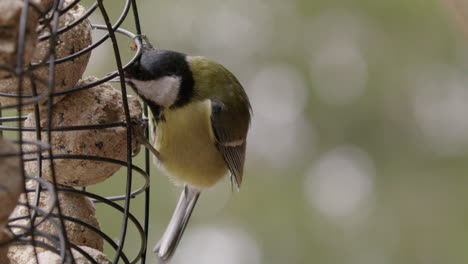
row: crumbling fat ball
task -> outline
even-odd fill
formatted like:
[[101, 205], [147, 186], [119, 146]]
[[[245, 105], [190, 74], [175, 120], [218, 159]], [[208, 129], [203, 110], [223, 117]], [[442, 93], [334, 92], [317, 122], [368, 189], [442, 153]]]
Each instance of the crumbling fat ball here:
[[[54, 252], [49, 251], [45, 251], [38, 254], [38, 263], [33, 259], [23, 264], [62, 264], [62, 259], [59, 255]], [[99, 264], [111, 264], [111, 262], [105, 254], [100, 251], [83, 246], [78, 247], [88, 254], [93, 260]], [[72, 249], [72, 253], [76, 264], [91, 264], [92, 262], [86, 257], [77, 250]]]
[[[10, 262], [8, 256], [8, 252], [9, 244], [5, 245], [0, 247], [0, 263], [5, 264], [9, 264]], [[0, 228], [0, 244], [8, 241], [11, 240], [12, 237], [11, 236], [7, 231], [2, 228]]]
[[[125, 116], [121, 93], [109, 84], [105, 83], [95, 87], [70, 94], [54, 106], [52, 114], [52, 127], [93, 125], [113, 123], [125, 121]], [[127, 128], [122, 126], [101, 129], [93, 129], [69, 131], [52, 131], [51, 145], [54, 155], [81, 155], [103, 157], [123, 161], [127, 161]], [[103, 181], [114, 174], [122, 165], [107, 162], [79, 159], [68, 159], [54, 158], [56, 179], [59, 184], [70, 186], [85, 186], [95, 184]], [[142, 108], [138, 100], [132, 96], [128, 96], [128, 101], [131, 118], [141, 119]], [[42, 177], [50, 181], [52, 180], [49, 160], [43, 160], [42, 169]], [[37, 161], [25, 163], [25, 170], [30, 174], [37, 175]], [[36, 127], [34, 116], [31, 112], [25, 122], [25, 127]], [[41, 125], [42, 129], [47, 126], [47, 112], [45, 109], [40, 113]], [[24, 140], [36, 140], [36, 132], [23, 132]], [[78, 85], [89, 83], [98, 80], [94, 76], [81, 81]], [[137, 149], [137, 141], [132, 136], [132, 152]], [[43, 132], [42, 138], [46, 138], [46, 132]]]
[[[48, 251], [43, 251], [37, 254], [37, 263], [35, 257], [33, 247], [29, 245], [23, 246], [16, 248], [18, 249], [15, 253], [15, 255], [9, 254], [13, 264], [62, 264], [62, 259], [56, 252]], [[88, 254], [93, 260], [99, 264], [111, 264], [111, 262], [105, 254], [98, 250], [89, 247], [83, 246], [79, 246], [79, 248]], [[87, 259], [82, 253], [77, 250], [72, 248], [72, 253], [76, 264], [91, 264], [92, 262]]]
[[8, 217], [16, 206], [18, 198], [22, 191], [23, 187], [22, 168], [20, 162], [19, 147], [13, 143], [1, 138], [0, 143], [0, 200], [2, 204], [0, 207], [0, 228], [4, 227], [8, 221]]
[[[32, 1], [41, 12], [44, 13], [51, 8], [52, 8], [54, 1], [55, 0], [32, 0]], [[67, 0], [66, 0], [66, 2], [70, 2]]]
[[[95, 215], [95, 207], [90, 199], [80, 194], [64, 191], [58, 191], [58, 198], [60, 205], [62, 215], [77, 219], [90, 225], [98, 229], [100, 228], [99, 223]], [[68, 240], [75, 245], [86, 246], [102, 251], [103, 249], [103, 238], [98, 234], [82, 224], [71, 221], [64, 218], [64, 222]], [[59, 230], [49, 218], [56, 223], [60, 223], [59, 217], [50, 216], [44, 222], [43, 215], [39, 214], [36, 219], [36, 224], [42, 221], [36, 228], [39, 231], [56, 236]], [[39, 208], [46, 212], [52, 211], [55, 215], [59, 213], [53, 202], [54, 202], [53, 196], [46, 190], [41, 190], [39, 204]], [[30, 219], [28, 217], [11, 222], [12, 225], [20, 225], [25, 227], [23, 228], [15, 227], [11, 230], [17, 235], [24, 233], [30, 226]], [[25, 246], [21, 245], [10, 246], [9, 255], [12, 260], [19, 258]], [[15, 217], [29, 216], [27, 207], [22, 205], [18, 205], [10, 217]], [[31, 205], [35, 205], [36, 192], [29, 192], [27, 201]], [[35, 235], [35, 239], [42, 241], [52, 246], [57, 246], [46, 238]], [[30, 181], [25, 185], [29, 189], [34, 189], [36, 185], [36, 181]], [[20, 203], [26, 203], [26, 199], [25, 194], [21, 194]], [[40, 252], [45, 250], [43, 248], [38, 247], [36, 251]]]
[[[26, 6], [23, 0], [0, 0], [0, 65], [6, 65], [14, 68], [17, 64], [18, 44], [20, 28], [20, 20], [22, 9]], [[31, 7], [28, 10], [28, 17], [26, 26], [22, 65], [26, 65], [30, 62], [37, 40], [36, 29], [38, 25], [39, 13]], [[0, 70], [0, 78], [4, 78], [12, 75], [12, 73], [4, 70]]]
[[29, 245], [12, 245], [8, 250], [7, 255], [10, 262], [8, 263], [13, 264], [20, 264], [27, 263], [31, 261], [35, 260], [35, 255], [40, 252], [38, 252], [39, 248], [38, 249], [37, 247], [35, 252], [33, 246]]
[[[84, 20], [70, 29], [59, 34], [55, 43], [55, 53], [56, 59], [63, 58], [76, 53], [91, 45], [92, 44], [91, 29], [91, 25], [88, 19]], [[81, 77], [85, 70], [89, 60], [90, 51], [73, 59], [63, 62], [55, 64], [54, 91], [61, 91], [73, 88]], [[49, 63], [44, 63], [33, 71], [37, 93], [40, 94], [44, 92], [48, 89], [49, 75]], [[86, 10], [83, 6], [76, 4], [64, 14], [60, 16], [58, 28], [66, 27], [84, 15]], [[40, 63], [49, 61], [50, 49], [50, 38], [39, 41], [31, 59], [31, 63]], [[13, 94], [18, 93], [18, 78], [14, 76], [0, 78], [0, 91]], [[32, 95], [33, 92], [30, 78], [24, 75], [22, 87], [22, 95]], [[0, 97], [0, 103], [4, 104], [14, 104], [18, 103], [18, 98], [6, 97]], [[50, 29], [46, 28], [42, 29], [38, 28], [41, 32], [41, 36], [50, 35]], [[22, 108], [26, 110], [32, 110], [34, 105], [27, 105]], [[59, 101], [64, 96], [55, 96], [54, 103]], [[67, 6], [74, 0], [65, 0], [65, 6]], [[32, 98], [23, 98], [24, 101]]]

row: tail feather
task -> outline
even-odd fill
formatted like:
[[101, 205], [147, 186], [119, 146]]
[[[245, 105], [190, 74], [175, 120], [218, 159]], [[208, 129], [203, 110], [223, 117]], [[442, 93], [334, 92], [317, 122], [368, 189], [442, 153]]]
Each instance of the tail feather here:
[[162, 237], [159, 242], [155, 245], [154, 251], [162, 263], [166, 263], [173, 255], [183, 234], [192, 213], [200, 194], [200, 190], [189, 186], [185, 185], [180, 197], [178, 203], [171, 219]]

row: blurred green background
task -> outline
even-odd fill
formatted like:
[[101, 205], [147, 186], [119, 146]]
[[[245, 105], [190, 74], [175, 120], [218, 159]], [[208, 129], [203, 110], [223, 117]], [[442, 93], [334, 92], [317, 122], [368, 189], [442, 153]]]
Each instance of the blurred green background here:
[[[323, 264], [468, 263], [468, 76], [468, 44], [453, 22], [451, 13], [436, 0], [289, 0], [230, 0], [170, 1], [138, 0], [143, 31], [157, 47], [208, 57], [221, 62], [237, 76], [250, 96], [254, 112], [248, 147], [245, 180], [240, 192], [231, 192], [227, 180], [203, 193], [173, 263], [233, 264], [319, 263]], [[154, 168], [151, 177], [151, 216], [149, 246], [150, 251], [161, 235], [171, 215], [181, 189]], [[101, 77], [116, 68], [110, 42], [93, 52], [87, 74]], [[120, 230], [121, 216], [103, 205], [96, 205], [103, 230], [117, 240]], [[125, 169], [110, 180], [89, 189], [95, 192], [108, 195], [124, 193]], [[131, 227], [125, 249], [130, 256], [136, 252], [139, 237]], [[119, 14], [123, 1], [105, 1], [114, 20]], [[121, 37], [120, 47], [126, 61], [134, 54], [129, 48], [131, 41]], [[138, 197], [131, 202], [133, 214], [142, 217], [143, 199]], [[103, 23], [98, 11], [91, 17], [92, 23]], [[123, 27], [135, 31], [131, 15]], [[87, 8], [94, 1], [81, 1]], [[135, 164], [144, 165], [140, 155]], [[153, 263], [154, 257], [150, 252], [148, 263]], [[142, 182], [136, 176], [135, 187]], [[95, 32], [96, 39], [103, 32]]]

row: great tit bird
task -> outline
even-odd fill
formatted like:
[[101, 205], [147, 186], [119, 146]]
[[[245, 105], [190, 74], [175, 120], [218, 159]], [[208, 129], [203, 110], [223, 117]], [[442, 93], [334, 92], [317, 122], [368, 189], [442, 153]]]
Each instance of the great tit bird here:
[[125, 70], [125, 80], [149, 107], [151, 111], [150, 123], [153, 136], [153, 140], [150, 147], [155, 155], [155, 163], [174, 181], [185, 186], [168, 227], [154, 250], [160, 260], [166, 262], [171, 258], [182, 236], [201, 191], [213, 185], [227, 175], [231, 176], [231, 183], [239, 187], [242, 181], [246, 147], [246, 139], [252, 112], [249, 100], [242, 86], [233, 74], [220, 64], [201, 56], [190, 56], [178, 52], [153, 48], [146, 43], [138, 61]]

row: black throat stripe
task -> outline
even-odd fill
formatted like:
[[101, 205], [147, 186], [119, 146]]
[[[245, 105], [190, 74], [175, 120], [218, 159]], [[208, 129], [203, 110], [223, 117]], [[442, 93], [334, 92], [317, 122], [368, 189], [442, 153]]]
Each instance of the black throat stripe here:
[[147, 104], [151, 111], [154, 118], [157, 123], [162, 121], [163, 122], [167, 121], [165, 120], [164, 113], [161, 106], [158, 105], [151, 101], [147, 101]]

